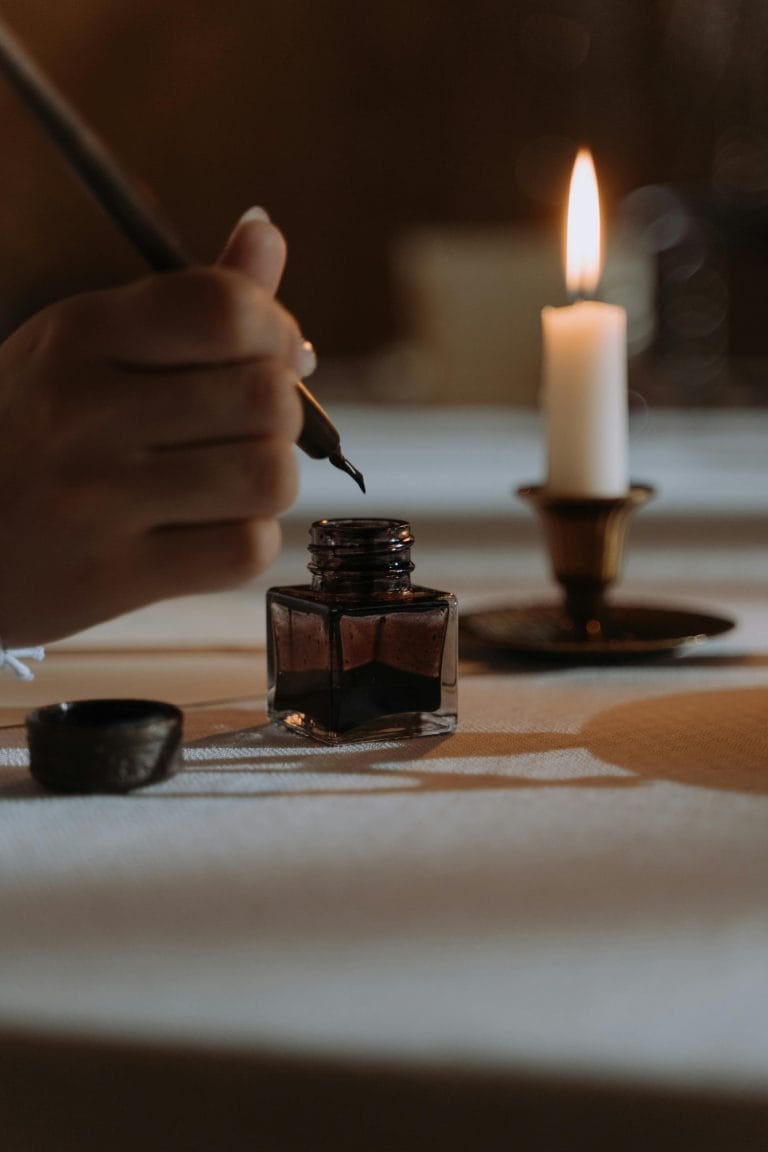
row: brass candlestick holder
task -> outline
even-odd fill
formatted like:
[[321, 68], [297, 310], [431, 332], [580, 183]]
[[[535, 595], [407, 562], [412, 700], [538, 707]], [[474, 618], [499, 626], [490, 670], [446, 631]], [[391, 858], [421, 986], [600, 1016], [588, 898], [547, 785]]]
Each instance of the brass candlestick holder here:
[[625, 496], [611, 497], [560, 496], [551, 493], [543, 486], [524, 486], [518, 489], [518, 496], [534, 506], [544, 525], [553, 573], [564, 592], [565, 625], [582, 641], [602, 638], [607, 620], [605, 596], [607, 589], [620, 575], [627, 529], [632, 513], [654, 496], [654, 490], [650, 485], [633, 484]]
[[568, 497], [551, 494], [543, 485], [519, 487], [517, 495], [534, 507], [544, 526], [553, 575], [562, 589], [561, 603], [520, 603], [487, 608], [461, 615], [462, 655], [472, 657], [523, 656], [553, 658], [581, 662], [623, 660], [664, 653], [720, 635], [734, 626], [734, 620], [689, 609], [654, 605], [615, 603], [605, 595], [621, 574], [626, 533], [632, 513], [652, 498], [655, 490], [648, 484], [632, 484], [626, 495], [613, 498]]

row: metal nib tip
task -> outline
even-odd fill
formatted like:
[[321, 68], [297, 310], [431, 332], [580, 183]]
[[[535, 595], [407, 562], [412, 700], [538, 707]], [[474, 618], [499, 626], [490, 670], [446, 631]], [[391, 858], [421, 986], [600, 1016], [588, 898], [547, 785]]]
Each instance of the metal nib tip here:
[[329, 460], [335, 467], [343, 471], [353, 478], [363, 493], [367, 492], [366, 491], [364, 478], [362, 473], [358, 470], [339, 452], [329, 456]]

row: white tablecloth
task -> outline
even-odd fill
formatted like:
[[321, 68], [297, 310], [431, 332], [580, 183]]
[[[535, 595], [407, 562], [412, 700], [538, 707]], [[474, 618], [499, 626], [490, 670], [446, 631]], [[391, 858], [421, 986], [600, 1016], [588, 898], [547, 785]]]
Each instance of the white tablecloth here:
[[[683, 656], [619, 667], [464, 663], [458, 732], [445, 739], [328, 749], [271, 730], [264, 718], [263, 589], [270, 580], [302, 582], [305, 525], [322, 513], [410, 515], [419, 580], [455, 591], [465, 607], [553, 595], [534, 520], [508, 493], [541, 473], [530, 416], [429, 413], [403, 423], [396, 468], [381, 458], [399, 416], [384, 410], [370, 423], [358, 412], [336, 413], [349, 455], [369, 478], [370, 504], [363, 504], [342, 475], [307, 461], [312, 483], [287, 523], [288, 548], [271, 577], [237, 593], [158, 606], [55, 647], [32, 686], [4, 681], [0, 764], [0, 1053], [24, 1072], [0, 1111], [18, 1148], [91, 1148], [82, 1097], [107, 1051], [129, 1086], [144, 1068], [168, 1077], [168, 1093], [152, 1100], [161, 1147], [214, 1147], [167, 1120], [196, 1114], [198, 1133], [218, 1114], [215, 1101], [189, 1100], [190, 1084], [219, 1084], [213, 1069], [229, 1058], [245, 1077], [236, 1105], [302, 1088], [315, 1137], [292, 1130], [290, 1106], [261, 1145], [236, 1120], [220, 1147], [314, 1148], [335, 1147], [507, 1147], [516, 1128], [545, 1148], [650, 1146], [751, 1147], [768, 1121], [768, 576], [764, 507], [768, 505], [768, 419], [750, 414], [652, 415], [634, 443], [635, 475], [659, 486], [659, 499], [636, 517], [619, 598], [708, 609], [737, 618], [736, 630]], [[184, 769], [170, 780], [127, 797], [43, 797], [29, 781], [19, 719], [32, 703], [66, 697], [137, 694], [175, 700], [187, 706]], [[53, 1057], [71, 1089], [48, 1143], [32, 1103]], [[474, 1088], [434, 1146], [426, 1133], [451, 1111], [468, 1076]], [[395, 1135], [376, 1121], [396, 1102], [404, 1110]], [[353, 1079], [360, 1066], [378, 1071], [363, 1090]], [[196, 1053], [198, 1081], [178, 1071]], [[621, 1128], [627, 1108], [639, 1127]]]

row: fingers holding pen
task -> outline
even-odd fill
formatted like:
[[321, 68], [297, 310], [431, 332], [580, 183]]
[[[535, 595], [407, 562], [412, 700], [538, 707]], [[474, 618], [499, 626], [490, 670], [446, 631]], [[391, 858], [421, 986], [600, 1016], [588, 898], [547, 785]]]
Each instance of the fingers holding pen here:
[[105, 425], [98, 438], [110, 463], [92, 462], [113, 477], [113, 491], [124, 491], [123, 506], [132, 531], [142, 532], [162, 526], [273, 517], [289, 507], [298, 492], [297, 465], [293, 446], [304, 419], [294, 375], [274, 360], [264, 360], [180, 370], [111, 368], [108, 378], [98, 382], [115, 401], [105, 410]]
[[60, 345], [69, 349], [79, 347], [82, 356], [96, 356], [113, 363], [150, 367], [214, 364], [257, 358], [273, 358], [301, 375], [306, 369], [306, 355], [303, 338], [294, 318], [269, 292], [240, 272], [228, 268], [196, 268], [185, 271], [150, 277], [118, 289], [85, 294], [62, 303], [55, 316]]
[[78, 387], [92, 392], [87, 408], [95, 413], [104, 394], [110, 397], [110, 404], [101, 408], [104, 425], [102, 436], [123, 447], [149, 449], [189, 445], [236, 438], [277, 437], [293, 443], [299, 436], [303, 422], [303, 411], [297, 390], [297, 375], [277, 361], [266, 359], [178, 369], [146, 369], [108, 365], [90, 382], [82, 381]]
[[268, 517], [198, 526], [179, 525], [160, 529], [147, 535], [144, 546], [145, 570], [151, 577], [151, 585], [144, 591], [147, 600], [175, 595], [182, 584], [189, 593], [201, 593], [242, 584], [270, 566], [277, 557], [281, 543], [281, 529], [277, 520]]
[[[218, 266], [238, 270], [273, 296], [279, 287], [286, 261], [287, 248], [284, 236], [270, 220], [265, 210], [259, 206], [245, 212], [233, 229], [218, 261]], [[303, 378], [312, 374], [317, 365], [314, 349], [310, 341], [305, 341], [298, 374]]]
[[239, 270], [273, 295], [277, 291], [286, 262], [287, 248], [285, 239], [280, 231], [271, 223], [265, 210], [255, 206], [245, 213], [236, 224], [217, 263], [221, 266]]
[[132, 505], [130, 514], [139, 529], [154, 528], [186, 524], [204, 526], [219, 522], [273, 517], [286, 510], [295, 501], [298, 485], [298, 472], [295, 454], [290, 443], [283, 438], [265, 438], [150, 452], [132, 479]]

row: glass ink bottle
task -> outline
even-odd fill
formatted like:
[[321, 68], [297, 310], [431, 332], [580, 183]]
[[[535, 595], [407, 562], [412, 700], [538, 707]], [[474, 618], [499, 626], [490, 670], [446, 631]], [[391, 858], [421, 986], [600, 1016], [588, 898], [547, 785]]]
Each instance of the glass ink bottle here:
[[411, 584], [413, 539], [408, 521], [389, 519], [328, 519], [315, 522], [310, 528], [311, 584], [273, 588], [267, 593], [268, 712], [271, 717], [296, 732], [330, 743], [436, 735], [454, 730], [457, 718], [457, 602], [452, 594]]

